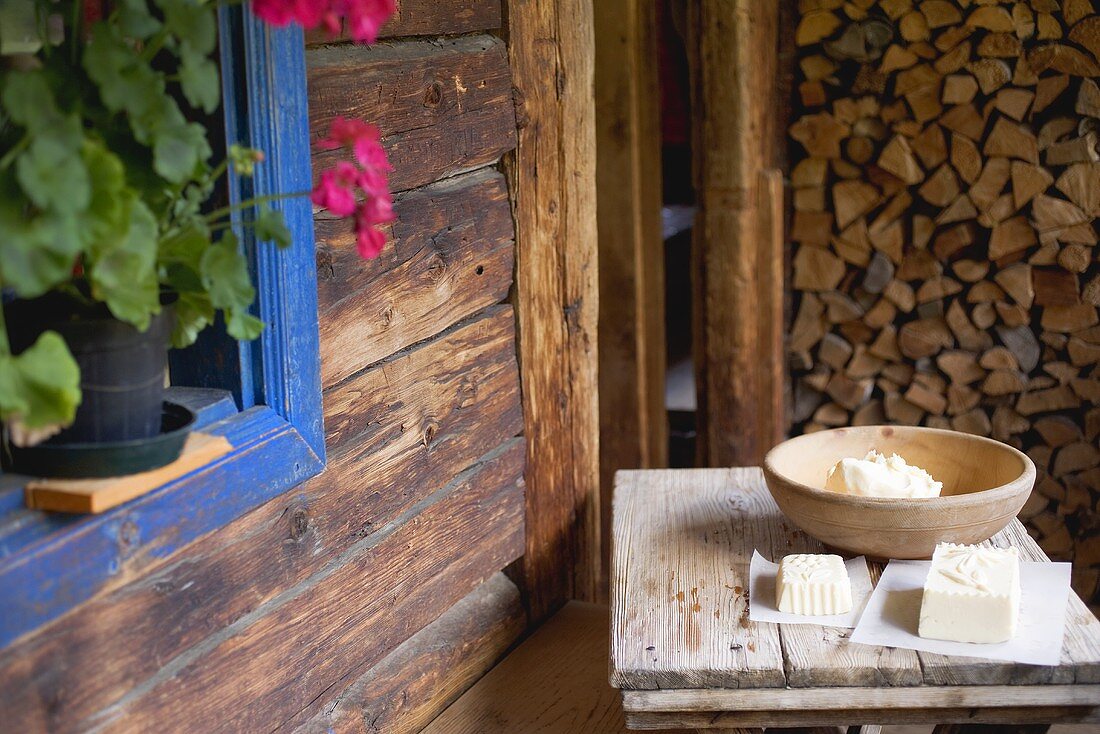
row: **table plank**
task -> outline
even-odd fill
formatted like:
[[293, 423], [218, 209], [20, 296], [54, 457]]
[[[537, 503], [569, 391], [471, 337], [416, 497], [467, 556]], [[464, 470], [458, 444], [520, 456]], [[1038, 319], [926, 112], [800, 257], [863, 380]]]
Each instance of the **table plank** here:
[[748, 620], [747, 591], [751, 549], [784, 545], [786, 537], [768, 498], [752, 490], [753, 473], [742, 470], [654, 470], [617, 472], [613, 502], [611, 601], [611, 685], [631, 689], [724, 687], [781, 687], [786, 684], [778, 626]]
[[629, 730], [648, 730], [689, 729], [726, 731], [735, 728], [786, 727], [809, 727], [826, 725], [939, 724], [948, 723], [971, 724], [1048, 724], [1057, 723], [1075, 724], [1100, 722], [1100, 709], [1088, 706], [1015, 706], [1017, 707], [979, 708], [957, 707], [905, 709], [897, 708], [817, 711], [809, 710], [758, 711], [658, 712], [626, 712], [626, 725]]
[[[1061, 666], [1031, 666], [999, 661], [943, 656], [900, 649], [852, 644], [847, 640], [848, 630], [809, 625], [756, 624], [747, 619], [748, 564], [754, 547], [773, 559], [790, 552], [820, 552], [822, 546], [790, 525], [771, 499], [759, 469], [626, 471], [617, 474], [613, 511], [611, 684], [626, 689], [751, 688], [849, 686], [878, 687], [933, 686], [940, 690], [961, 685], [1100, 683], [1100, 624], [1074, 593], [1071, 597]], [[1046, 560], [1045, 556], [1017, 521], [989, 542], [1000, 546], [1016, 545], [1027, 560]], [[877, 567], [872, 566], [872, 578], [877, 580]]]

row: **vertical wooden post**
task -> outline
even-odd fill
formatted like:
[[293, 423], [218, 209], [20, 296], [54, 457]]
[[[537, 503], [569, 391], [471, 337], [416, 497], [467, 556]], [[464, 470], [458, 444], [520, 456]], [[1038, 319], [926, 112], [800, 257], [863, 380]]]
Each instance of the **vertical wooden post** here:
[[655, 3], [632, 0], [601, 0], [595, 4], [595, 71], [600, 304], [599, 315], [600, 348], [599, 353], [601, 526], [603, 568], [606, 573], [609, 556], [610, 504], [614, 472], [620, 469], [666, 466], [668, 439], [665, 394], [664, 260], [663, 256], [660, 117]]
[[594, 41], [591, 0], [508, 0], [507, 34], [517, 108], [518, 146], [507, 162], [517, 234], [516, 305], [528, 458], [526, 480], [526, 548], [523, 571], [531, 619], [538, 622], [568, 598], [594, 600], [599, 578], [599, 439], [597, 365], [598, 272], [595, 173]]
[[709, 465], [757, 465], [766, 452], [786, 430], [782, 402], [782, 347], [775, 337], [784, 291], [776, 286], [775, 267], [782, 265], [782, 220], [773, 179], [760, 177], [778, 162], [776, 126], [779, 3], [750, 0], [710, 0], [689, 5], [689, 53], [692, 74], [694, 171], [698, 207], [693, 253], [696, 302], [696, 371], [699, 396], [699, 459]]

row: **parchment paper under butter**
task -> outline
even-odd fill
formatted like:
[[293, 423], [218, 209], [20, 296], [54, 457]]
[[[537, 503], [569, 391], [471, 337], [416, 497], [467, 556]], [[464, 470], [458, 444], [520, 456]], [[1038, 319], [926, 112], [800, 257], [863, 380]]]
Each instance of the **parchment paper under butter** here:
[[845, 562], [851, 584], [853, 607], [849, 613], [836, 615], [801, 615], [781, 612], [776, 608], [775, 589], [778, 565], [767, 560], [755, 550], [750, 563], [749, 616], [750, 621], [790, 624], [806, 624], [850, 628], [855, 627], [872, 591], [870, 576], [865, 558], [861, 556]]
[[850, 640], [859, 643], [911, 649], [940, 654], [984, 658], [1040, 665], [1056, 665], [1060, 664], [1070, 583], [1071, 563], [1020, 562], [1021, 601], [1016, 636], [1008, 642], [988, 644], [964, 643], [924, 639], [917, 634], [924, 582], [930, 566], [930, 561], [891, 561], [884, 571]]

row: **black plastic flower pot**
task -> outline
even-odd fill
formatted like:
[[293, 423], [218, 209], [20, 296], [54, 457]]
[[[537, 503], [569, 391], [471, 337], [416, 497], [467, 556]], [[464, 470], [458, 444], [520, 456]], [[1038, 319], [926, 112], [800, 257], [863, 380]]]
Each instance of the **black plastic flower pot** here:
[[[4, 306], [12, 352], [18, 353], [30, 346], [43, 331], [54, 330], [64, 339], [80, 368], [82, 399], [73, 424], [40, 445], [58, 447], [155, 441], [164, 431], [164, 402], [167, 353], [175, 314], [170, 302], [152, 319], [147, 330], [141, 331], [115, 318], [102, 306], [87, 307], [66, 296], [50, 294], [38, 299], [15, 301]], [[42, 474], [42, 465], [20, 467], [18, 459], [21, 452], [8, 446], [4, 454], [5, 468], [22, 473]], [[59, 466], [53, 476], [75, 476], [71, 471]], [[121, 466], [121, 474], [143, 470]], [[167, 464], [179, 455], [175, 455], [157, 465]]]

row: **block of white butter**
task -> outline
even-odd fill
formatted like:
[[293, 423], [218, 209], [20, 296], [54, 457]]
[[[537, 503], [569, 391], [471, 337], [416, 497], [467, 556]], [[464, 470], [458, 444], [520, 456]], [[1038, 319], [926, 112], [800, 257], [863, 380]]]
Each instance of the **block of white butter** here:
[[795, 554], [785, 556], [780, 562], [776, 582], [776, 607], [782, 612], [805, 615], [822, 615], [845, 614], [852, 609], [852, 596], [850, 580], [841, 556], [826, 554]]
[[937, 481], [926, 471], [908, 463], [896, 453], [888, 457], [872, 449], [863, 459], [849, 458], [842, 459], [828, 471], [825, 490], [845, 494], [875, 497], [908, 498], [938, 497], [942, 489], [942, 483]]
[[1015, 548], [1003, 549], [943, 543], [936, 546], [924, 587], [917, 634], [925, 638], [960, 642], [987, 643], [1006, 642], [1015, 635], [1020, 603], [1020, 577], [1018, 553]]

